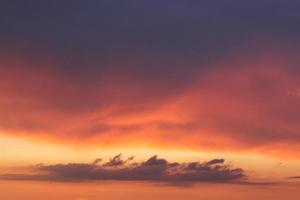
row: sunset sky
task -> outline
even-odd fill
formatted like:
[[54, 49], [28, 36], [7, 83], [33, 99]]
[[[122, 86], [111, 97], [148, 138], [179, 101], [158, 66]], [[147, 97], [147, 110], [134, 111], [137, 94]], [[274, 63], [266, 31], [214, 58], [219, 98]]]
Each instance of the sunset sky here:
[[272, 199], [299, 200], [300, 193], [300, 1], [294, 0], [150, 0], [74, 0], [70, 1], [30, 0], [2, 0], [0, 4], [0, 200], [36, 199], [55, 200], [87, 200], [148, 199], [235, 200]]

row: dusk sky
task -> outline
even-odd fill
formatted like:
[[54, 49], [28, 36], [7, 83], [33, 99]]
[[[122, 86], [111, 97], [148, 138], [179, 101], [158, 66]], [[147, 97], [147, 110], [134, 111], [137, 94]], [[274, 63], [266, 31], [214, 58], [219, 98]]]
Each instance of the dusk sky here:
[[80, 200], [155, 199], [160, 200], [203, 199], [208, 200], [271, 199], [299, 200], [300, 193], [300, 1], [294, 0], [148, 0], [62, 0], [58, 1], [42, 0], [1, 0], [0, 6], [0, 200], [30, 199], [61, 200]]

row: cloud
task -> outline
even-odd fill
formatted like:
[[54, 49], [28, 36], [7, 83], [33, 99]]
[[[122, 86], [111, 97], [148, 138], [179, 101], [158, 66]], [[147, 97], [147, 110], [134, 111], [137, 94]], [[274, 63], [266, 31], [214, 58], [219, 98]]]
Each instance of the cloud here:
[[[54, 142], [109, 146], [118, 145], [141, 146], [145, 144], [149, 146], [158, 147], [184, 148], [188, 147], [198, 150], [211, 150], [218, 151], [229, 150], [233, 151], [237, 150], [258, 151], [269, 154], [285, 154], [292, 156], [299, 157], [300, 141], [300, 127], [298, 121], [300, 114], [300, 102], [297, 96], [300, 86], [299, 78], [300, 72], [297, 67], [300, 62], [292, 50], [284, 48], [280, 51], [259, 46], [249, 53], [245, 50], [230, 52], [222, 59], [217, 60], [209, 65], [204, 65], [200, 60], [195, 60], [187, 66], [180, 63], [176, 65], [175, 61], [154, 60], [158, 65], [167, 64], [157, 74], [148, 67], [151, 62], [148, 57], [138, 65], [135, 57], [129, 57], [126, 64], [95, 62], [95, 67], [87, 70], [76, 68], [74, 74], [66, 73], [65, 69], [54, 68], [57, 58], [41, 60], [28, 59], [32, 56], [17, 57], [14, 59], [7, 56], [0, 61], [2, 67], [0, 76], [1, 80], [0, 87], [2, 94], [0, 101], [0, 133], [18, 137], [20, 135], [30, 138], [40, 138]], [[40, 64], [45, 67], [39, 69]]]
[[[300, 4], [295, 2], [279, 1], [273, 2], [256, 0], [247, 3], [238, 1], [214, 4], [209, 1], [199, 3], [176, 1], [171, 6], [167, 3], [142, 2], [133, 4], [128, 1], [122, 3], [94, 2], [86, 4], [79, 1], [70, 7], [68, 3], [51, 4], [29, 3], [16, 9], [14, 3], [4, 3], [0, 8], [4, 24], [9, 24], [4, 31], [0, 33], [1, 46], [0, 51], [0, 112], [0, 133], [14, 137], [41, 138], [47, 141], [65, 143], [78, 143], [82, 145], [109, 146], [141, 146], [145, 145], [153, 147], [190, 148], [198, 150], [228, 151], [258, 151], [269, 154], [286, 154], [290, 156], [300, 157], [300, 133], [299, 62], [299, 38], [298, 34], [299, 8]], [[79, 17], [78, 8], [83, 13]], [[36, 13], [39, 17], [35, 17], [31, 13]]]
[[208, 162], [207, 161], [207, 165], [221, 164], [222, 164], [226, 161], [223, 159], [214, 159], [212, 160]]
[[125, 160], [121, 158], [121, 153], [111, 159], [107, 162], [103, 163], [98, 159], [91, 163], [75, 163], [48, 165], [40, 164], [33, 167], [33, 173], [29, 174], [4, 174], [0, 175], [0, 179], [26, 180], [61, 181], [92, 181], [109, 180], [132, 181], [145, 181], [164, 182], [172, 184], [194, 183], [203, 182], [230, 183], [237, 183], [245, 181], [247, 178], [243, 169], [239, 168], [234, 168], [224, 163], [224, 159], [214, 159], [210, 161], [201, 163], [199, 162], [190, 162], [184, 163], [170, 162], [165, 159], [158, 158], [157, 156], [154, 156], [145, 161], [135, 163], [132, 156]]
[[288, 179], [300, 179], [300, 176], [291, 176], [293, 177], [288, 177]]

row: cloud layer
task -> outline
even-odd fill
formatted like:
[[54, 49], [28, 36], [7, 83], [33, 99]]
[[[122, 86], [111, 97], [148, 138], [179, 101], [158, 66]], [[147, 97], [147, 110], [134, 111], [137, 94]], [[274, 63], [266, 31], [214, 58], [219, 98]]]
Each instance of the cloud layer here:
[[1, 179], [24, 180], [64, 181], [79, 181], [112, 180], [137, 181], [144, 181], [167, 182], [173, 184], [208, 182], [213, 182], [228, 183], [245, 181], [246, 176], [242, 168], [234, 168], [224, 163], [224, 159], [214, 159], [208, 162], [191, 162], [185, 163], [169, 162], [156, 156], [154, 156], [143, 162], [134, 162], [133, 156], [125, 160], [121, 158], [121, 153], [108, 161], [103, 163], [101, 159], [97, 159], [92, 163], [74, 163], [64, 164], [46, 165], [40, 164], [33, 167], [33, 173], [27, 174], [6, 174], [0, 176]]
[[71, 5], [66, 1], [41, 3], [37, 1], [23, 3], [1, 2], [0, 11], [0, 20], [5, 30], [0, 33], [1, 46], [0, 51], [0, 133], [16, 137], [38, 138], [53, 142], [70, 143], [78, 143], [82, 145], [117, 146], [148, 146], [220, 151], [228, 150], [233, 151], [247, 150], [289, 156], [300, 157], [300, 100], [299, 39], [300, 3], [295, 1], [277, 1], [258, 0], [246, 2], [236, 1], [213, 3], [209, 1], [196, 2], [192, 1], [153, 2], [135, 1], [114, 2], [108, 1], [87, 1], [76, 0]]
[[[121, 71], [115, 69], [111, 71], [106, 68], [96, 67], [92, 71], [79, 70], [80, 74], [71, 75], [53, 68], [51, 59], [41, 63], [23, 58], [19, 61], [14, 61], [5, 59], [1, 61], [3, 67], [0, 76], [1, 80], [0, 87], [3, 95], [0, 101], [0, 128], [2, 133], [14, 136], [20, 135], [31, 138], [38, 138], [54, 140], [60, 142], [76, 142], [99, 145], [147, 145], [183, 148], [187, 146], [195, 149], [226, 150], [246, 149], [257, 150], [279, 154], [285, 153], [294, 156], [299, 156], [298, 151], [300, 143], [300, 129], [298, 121], [300, 117], [299, 79], [300, 73], [297, 67], [300, 62], [291, 52], [285, 49], [286, 53], [273, 51], [269, 56], [264, 50], [262, 55], [255, 55], [255, 59], [247, 58], [250, 54], [244, 53], [229, 55], [225, 58], [205, 67], [200, 63], [194, 62], [198, 67], [196, 71], [189, 67], [185, 67], [179, 70], [175, 69], [168, 74], [167, 68], [162, 68], [162, 73], [148, 73], [147, 69], [133, 69], [129, 66], [124, 66]], [[181, 77], [179, 71], [183, 71], [189, 78]], [[36, 67], [43, 64], [49, 67], [41, 68]], [[279, 147], [281, 152], [276, 152]]]

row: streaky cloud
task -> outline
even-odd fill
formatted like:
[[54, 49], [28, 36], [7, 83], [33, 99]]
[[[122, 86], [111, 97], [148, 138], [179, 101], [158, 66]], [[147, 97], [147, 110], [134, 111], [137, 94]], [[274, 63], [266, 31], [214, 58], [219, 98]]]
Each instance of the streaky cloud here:
[[293, 176], [289, 177], [286, 178], [290, 179], [299, 179], [300, 181], [300, 176]]

